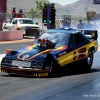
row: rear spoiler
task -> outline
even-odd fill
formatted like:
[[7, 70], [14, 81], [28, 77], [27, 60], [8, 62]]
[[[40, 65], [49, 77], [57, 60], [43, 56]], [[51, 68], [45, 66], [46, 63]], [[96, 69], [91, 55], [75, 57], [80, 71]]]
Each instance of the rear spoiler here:
[[97, 40], [98, 36], [98, 31], [96, 30], [84, 30], [84, 35], [88, 37], [90, 39], [92, 39]]

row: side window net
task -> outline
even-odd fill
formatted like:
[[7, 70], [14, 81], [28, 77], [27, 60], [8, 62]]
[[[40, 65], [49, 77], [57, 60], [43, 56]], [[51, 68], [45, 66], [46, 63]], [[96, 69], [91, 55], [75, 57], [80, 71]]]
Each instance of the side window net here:
[[74, 47], [76, 44], [75, 39], [73, 35], [71, 35], [69, 41], [70, 39], [69, 46], [70, 47]]

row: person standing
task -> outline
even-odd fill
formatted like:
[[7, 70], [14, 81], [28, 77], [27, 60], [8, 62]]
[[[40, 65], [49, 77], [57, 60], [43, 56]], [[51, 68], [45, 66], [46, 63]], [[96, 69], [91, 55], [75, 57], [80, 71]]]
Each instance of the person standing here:
[[63, 24], [63, 28], [70, 28], [70, 22], [69, 21], [65, 21]]
[[19, 9], [19, 13], [23, 13], [22, 9]]
[[79, 20], [79, 24], [78, 22], [77, 27], [79, 29], [84, 29], [84, 25], [82, 21], [83, 20]]
[[11, 12], [12, 16], [12, 18], [14, 18], [16, 17], [16, 10], [15, 6]]
[[17, 18], [24, 18], [25, 16], [22, 10], [23, 9], [19, 9], [19, 13], [17, 13]]
[[63, 21], [62, 19], [59, 23], [59, 28], [63, 28]]
[[93, 27], [93, 26], [90, 21], [89, 19], [86, 24], [86, 29], [92, 29]]
[[93, 25], [93, 29], [98, 29], [98, 27], [95, 21], [94, 21]]

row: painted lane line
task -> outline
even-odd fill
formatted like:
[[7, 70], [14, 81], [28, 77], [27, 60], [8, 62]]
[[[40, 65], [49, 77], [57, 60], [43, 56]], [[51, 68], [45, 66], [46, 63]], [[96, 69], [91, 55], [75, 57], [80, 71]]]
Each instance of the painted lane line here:
[[98, 51], [100, 51], [100, 47], [98, 47]]
[[[2, 59], [5, 55], [6, 54], [0, 54], [0, 65], [1, 65], [1, 61]], [[1, 73], [1, 69], [0, 71]], [[0, 67], [1, 67], [2, 66], [0, 66]]]
[[0, 54], [0, 63], [1, 65], [1, 61], [2, 59], [5, 55], [6, 54]]

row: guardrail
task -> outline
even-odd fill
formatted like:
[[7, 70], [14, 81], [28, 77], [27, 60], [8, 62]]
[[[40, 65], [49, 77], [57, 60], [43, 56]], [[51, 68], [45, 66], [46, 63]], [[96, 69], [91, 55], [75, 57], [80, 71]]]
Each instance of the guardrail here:
[[15, 31], [10, 30], [12, 31], [0, 31], [0, 41], [6, 41], [19, 40], [23, 39], [23, 32], [19, 30], [13, 30]]

